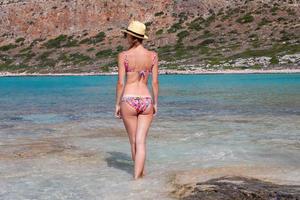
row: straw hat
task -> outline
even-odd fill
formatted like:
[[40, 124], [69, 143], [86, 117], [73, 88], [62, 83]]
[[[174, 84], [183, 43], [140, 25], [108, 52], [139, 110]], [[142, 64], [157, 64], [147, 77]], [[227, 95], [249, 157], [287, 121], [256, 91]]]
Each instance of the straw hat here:
[[148, 37], [149, 36], [145, 35], [146, 25], [141, 22], [140, 22], [136, 20], [132, 21], [131, 21], [127, 29], [122, 29], [121, 31], [132, 35], [138, 38], [144, 39], [148, 39]]

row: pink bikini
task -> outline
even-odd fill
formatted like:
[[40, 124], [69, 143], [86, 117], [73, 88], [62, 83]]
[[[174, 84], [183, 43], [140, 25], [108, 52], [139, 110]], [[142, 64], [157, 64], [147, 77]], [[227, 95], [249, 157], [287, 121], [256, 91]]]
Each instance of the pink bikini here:
[[[123, 96], [121, 100], [123, 103], [123, 101], [127, 103], [131, 106], [136, 110], [137, 114], [143, 113], [148, 107], [150, 105], [153, 103], [152, 98], [151, 96], [139, 96], [125, 95], [127, 96]], [[152, 69], [154, 65], [156, 56], [155, 53], [153, 57], [151, 69], [136, 71], [132, 68], [129, 67], [128, 62], [127, 55], [125, 55], [124, 65], [125, 67], [125, 71], [128, 72], [138, 72], [139, 74], [140, 80], [143, 76], [145, 78], [146, 73], [152, 73]]]
[[147, 109], [150, 104], [152, 104], [152, 97], [148, 96], [141, 97], [137, 96], [123, 96], [121, 101], [123, 101], [127, 103], [131, 106], [136, 110], [137, 114], [141, 114], [142, 113]]
[[[143, 77], [145, 77], [145, 73], [147, 72], [152, 73], [152, 68], [153, 68], [156, 56], [155, 53], [152, 60], [152, 64], [151, 69], [149, 69], [137, 71], [136, 72], [138, 72], [140, 76], [140, 78]], [[125, 68], [125, 71], [128, 72], [135, 72], [135, 71], [134, 68], [130, 68], [129, 65], [127, 57], [127, 54], [125, 54], [124, 64]]]

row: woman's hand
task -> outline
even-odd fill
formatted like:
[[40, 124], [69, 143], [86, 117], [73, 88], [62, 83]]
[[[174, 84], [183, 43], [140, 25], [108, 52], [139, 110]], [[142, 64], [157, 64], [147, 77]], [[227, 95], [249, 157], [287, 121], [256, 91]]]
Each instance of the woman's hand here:
[[153, 115], [156, 116], [157, 112], [157, 104], [153, 104]]
[[116, 105], [115, 110], [115, 117], [121, 119], [120, 105]]

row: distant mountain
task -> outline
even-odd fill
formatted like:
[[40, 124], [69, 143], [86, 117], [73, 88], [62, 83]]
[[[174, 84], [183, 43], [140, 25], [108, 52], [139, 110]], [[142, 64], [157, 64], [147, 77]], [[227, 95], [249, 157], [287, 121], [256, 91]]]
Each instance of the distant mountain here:
[[113, 0], [109, 1], [101, 0], [1, 0], [0, 5], [0, 71], [21, 72], [59, 73], [66, 72], [107, 72], [116, 70], [116, 57], [119, 52], [127, 48], [127, 43], [122, 37], [120, 29], [126, 27], [131, 19], [137, 19], [147, 24], [149, 40], [145, 42], [145, 46], [158, 52], [160, 60], [160, 68], [183, 70], [198, 68], [226, 69], [263, 68], [300, 68], [300, 6], [298, 0], [179, 0], [172, 1], [168, 0], [139, 1], [123, 0]]

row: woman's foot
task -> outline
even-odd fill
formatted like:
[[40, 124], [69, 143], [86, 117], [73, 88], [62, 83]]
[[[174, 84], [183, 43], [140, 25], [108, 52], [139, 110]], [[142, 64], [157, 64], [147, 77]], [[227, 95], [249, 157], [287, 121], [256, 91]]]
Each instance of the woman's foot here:
[[142, 171], [140, 175], [138, 177], [134, 177], [135, 181], [136, 180], [140, 178], [143, 178], [146, 174], [145, 175], [145, 171]]
[[137, 179], [143, 178], [143, 175], [141, 175], [137, 177], [134, 177], [134, 180], [139, 180]]

